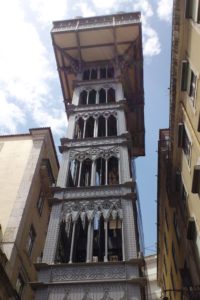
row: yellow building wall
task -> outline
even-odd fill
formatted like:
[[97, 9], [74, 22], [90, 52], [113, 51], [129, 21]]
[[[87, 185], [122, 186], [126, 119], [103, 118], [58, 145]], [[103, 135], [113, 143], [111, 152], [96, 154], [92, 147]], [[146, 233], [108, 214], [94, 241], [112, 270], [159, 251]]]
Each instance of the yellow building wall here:
[[2, 229], [2, 233], [4, 234], [16, 197], [26, 166], [31, 150], [33, 144], [30, 137], [24, 137], [20, 136], [19, 139], [14, 138], [10, 137], [9, 139], [1, 137], [0, 140], [0, 192], [0, 222]]

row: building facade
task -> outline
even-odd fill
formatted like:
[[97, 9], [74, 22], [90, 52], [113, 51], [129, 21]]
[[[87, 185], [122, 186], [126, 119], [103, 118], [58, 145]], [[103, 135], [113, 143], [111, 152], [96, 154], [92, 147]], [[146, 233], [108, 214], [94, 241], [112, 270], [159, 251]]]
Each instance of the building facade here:
[[145, 256], [145, 265], [147, 281], [147, 295], [146, 299], [151, 300], [159, 300], [161, 296], [161, 290], [157, 283], [157, 256], [156, 254], [152, 254], [152, 255]]
[[163, 290], [172, 290], [165, 293], [169, 299], [200, 299], [200, 292], [199, 288], [200, 282], [200, 204], [199, 200], [200, 174], [200, 99], [199, 77], [200, 71], [200, 60], [199, 56], [200, 50], [200, 5], [199, 1], [175, 0], [173, 10], [172, 45], [171, 78], [170, 91], [170, 130], [161, 130], [160, 135], [159, 149], [158, 182], [158, 279]]
[[131, 299], [137, 300], [144, 299], [145, 278], [142, 271], [143, 261], [138, 214], [139, 209], [134, 169], [134, 158], [144, 155], [144, 107], [142, 39], [140, 13], [125, 13], [113, 15], [88, 18], [81, 18], [53, 23], [52, 38], [68, 120], [67, 137], [62, 139], [60, 149], [62, 156], [62, 161], [54, 196], [52, 200], [52, 209], [42, 262], [37, 264], [39, 281], [31, 283], [36, 292], [36, 300], [63, 300], [94, 300], [126, 300]]
[[56, 180], [58, 172], [58, 163], [51, 132], [49, 128], [39, 128], [35, 129], [30, 129], [30, 134], [0, 136], [0, 192], [0, 223], [1, 227], [0, 248], [0, 265], [1, 273], [0, 278], [1, 282], [0, 287], [0, 299], [4, 300], [11, 299], [23, 299], [21, 300], [33, 299], [33, 292], [29, 282], [36, 280], [37, 276], [36, 270], [34, 264], [42, 255], [43, 248], [49, 220], [50, 210], [48, 199], [52, 197], [51, 186]]

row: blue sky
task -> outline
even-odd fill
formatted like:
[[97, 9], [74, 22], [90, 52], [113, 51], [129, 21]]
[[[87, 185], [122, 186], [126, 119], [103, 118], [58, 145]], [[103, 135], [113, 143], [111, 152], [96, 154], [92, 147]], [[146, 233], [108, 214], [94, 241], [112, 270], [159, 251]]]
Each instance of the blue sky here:
[[145, 105], [146, 149], [146, 157], [137, 159], [137, 176], [142, 212], [145, 238], [146, 254], [151, 253], [156, 250], [156, 206], [157, 194], [156, 190], [157, 172], [157, 144], [159, 128], [168, 128], [169, 94], [170, 51], [171, 43], [171, 14], [172, 0], [81, 0], [7, 0], [0, 3], [0, 34], [1, 38], [0, 57], [0, 134], [9, 134], [27, 132], [30, 127], [51, 126], [57, 146], [61, 137], [65, 136], [67, 123], [54, 56], [50, 35], [53, 20], [72, 18], [76, 16], [90, 16], [106, 14], [122, 11], [142, 11], [143, 33], [144, 71]]

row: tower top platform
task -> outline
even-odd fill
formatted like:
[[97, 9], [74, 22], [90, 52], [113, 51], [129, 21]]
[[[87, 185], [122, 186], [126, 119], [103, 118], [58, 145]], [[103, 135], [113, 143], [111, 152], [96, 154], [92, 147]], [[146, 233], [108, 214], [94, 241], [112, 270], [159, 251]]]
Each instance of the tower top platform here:
[[71, 103], [71, 101], [73, 90], [73, 82], [77, 73], [81, 72], [83, 68], [85, 68], [94, 63], [108, 63], [119, 66], [121, 68], [129, 67], [130, 76], [129, 77], [130, 85], [135, 86], [135, 81], [134, 70], [133, 66], [143, 61], [142, 54], [141, 16], [138, 11], [133, 13], [123, 13], [85, 18], [78, 18], [69, 20], [53, 22], [53, 28], [51, 32], [52, 40], [56, 58], [58, 70], [60, 77], [64, 100]]

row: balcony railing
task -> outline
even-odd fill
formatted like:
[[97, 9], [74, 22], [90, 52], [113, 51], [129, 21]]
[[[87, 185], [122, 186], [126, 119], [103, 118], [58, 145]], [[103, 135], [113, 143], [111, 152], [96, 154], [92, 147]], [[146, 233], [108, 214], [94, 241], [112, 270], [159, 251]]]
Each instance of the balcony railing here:
[[135, 12], [137, 13], [128, 13], [115, 15], [103, 16], [88, 18], [79, 18], [72, 20], [61, 21], [57, 21], [53, 22], [53, 27], [52, 32], [63, 31], [71, 31], [85, 29], [98, 27], [107, 27], [115, 25], [119, 26], [122, 25], [131, 24], [135, 24], [140, 22], [140, 13]]

